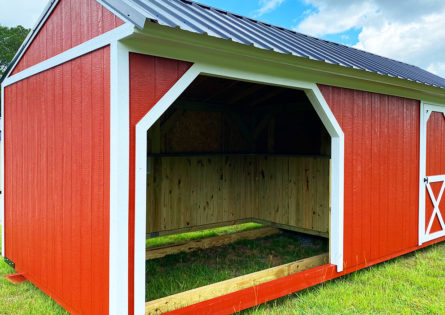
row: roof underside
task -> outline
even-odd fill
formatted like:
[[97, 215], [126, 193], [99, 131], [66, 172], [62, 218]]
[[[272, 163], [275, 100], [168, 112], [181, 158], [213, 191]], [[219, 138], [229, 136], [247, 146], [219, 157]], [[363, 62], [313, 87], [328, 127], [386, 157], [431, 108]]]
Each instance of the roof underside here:
[[102, 0], [140, 28], [144, 27], [142, 20], [147, 19], [158, 24], [187, 31], [211, 36], [263, 49], [324, 62], [412, 81], [445, 89], [445, 79], [417, 67], [346, 46], [312, 37], [286, 29], [264, 23], [231, 13], [186, 0]]

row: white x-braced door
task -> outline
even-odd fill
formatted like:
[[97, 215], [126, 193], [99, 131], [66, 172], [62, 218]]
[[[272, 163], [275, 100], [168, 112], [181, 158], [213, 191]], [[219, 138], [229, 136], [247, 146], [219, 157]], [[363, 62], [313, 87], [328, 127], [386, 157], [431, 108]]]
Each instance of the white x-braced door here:
[[421, 104], [421, 111], [420, 134], [420, 185], [419, 198], [420, 202], [419, 209], [419, 246], [423, 243], [440, 237], [445, 236], [445, 198], [444, 194], [445, 186], [445, 107], [435, 105]]

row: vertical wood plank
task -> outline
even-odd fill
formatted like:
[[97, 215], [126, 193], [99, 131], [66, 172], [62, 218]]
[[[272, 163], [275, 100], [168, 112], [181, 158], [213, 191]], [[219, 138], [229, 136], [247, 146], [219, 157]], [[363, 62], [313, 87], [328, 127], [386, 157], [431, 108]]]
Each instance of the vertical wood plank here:
[[125, 23], [94, 0], [61, 0], [57, 5], [38, 33], [29, 47], [15, 68], [12, 73], [15, 74], [71, 48], [87, 41], [119, 26]]

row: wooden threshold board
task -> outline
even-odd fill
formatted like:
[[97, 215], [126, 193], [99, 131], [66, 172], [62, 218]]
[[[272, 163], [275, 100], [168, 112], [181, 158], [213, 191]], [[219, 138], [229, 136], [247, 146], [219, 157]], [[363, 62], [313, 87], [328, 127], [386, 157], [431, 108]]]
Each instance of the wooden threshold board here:
[[146, 302], [145, 311], [146, 315], [151, 314], [159, 314], [177, 309], [218, 297], [267, 282], [293, 274], [302, 271], [317, 267], [328, 263], [329, 259], [329, 254], [325, 253], [320, 255], [307, 258], [268, 269], [209, 285], [173, 295], [152, 301]]
[[194, 240], [182, 243], [171, 244], [163, 246], [147, 248], [146, 253], [146, 260], [164, 257], [165, 255], [176, 254], [182, 252], [191, 252], [196, 250], [210, 248], [229, 244], [241, 240], [250, 240], [282, 233], [278, 228], [266, 227], [261, 228], [238, 232], [230, 234], [226, 234], [208, 238], [198, 240]]

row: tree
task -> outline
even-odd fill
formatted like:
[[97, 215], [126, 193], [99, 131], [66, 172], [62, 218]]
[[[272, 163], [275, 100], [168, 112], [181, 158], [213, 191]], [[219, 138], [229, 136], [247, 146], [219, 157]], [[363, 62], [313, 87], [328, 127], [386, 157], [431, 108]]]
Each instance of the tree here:
[[30, 30], [25, 28], [21, 25], [14, 27], [8, 27], [0, 25], [0, 77], [3, 75], [9, 64], [15, 55], [17, 51], [28, 34]]

